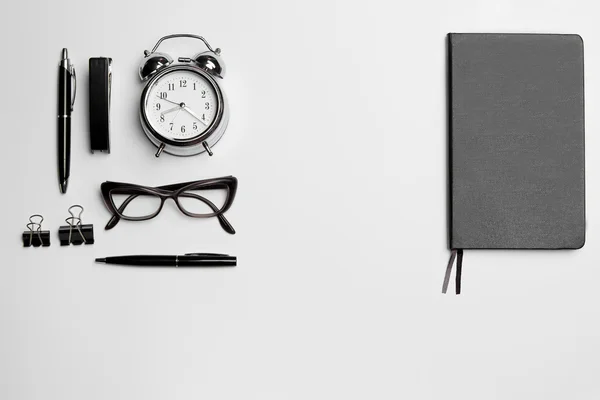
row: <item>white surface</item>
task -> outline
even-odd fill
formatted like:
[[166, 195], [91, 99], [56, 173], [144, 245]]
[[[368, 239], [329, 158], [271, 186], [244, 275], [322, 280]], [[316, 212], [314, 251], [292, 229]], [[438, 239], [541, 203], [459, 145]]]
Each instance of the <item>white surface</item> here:
[[[0, 283], [0, 398], [5, 399], [400, 399], [600, 399], [600, 354], [598, 228], [600, 194], [598, 153], [599, 33], [595, 3], [572, 1], [434, 2], [228, 1], [108, 1], [100, 2], [8, 2], [3, 5], [3, 74], [0, 104], [4, 145], [0, 162], [3, 186]], [[581, 34], [585, 40], [587, 121], [587, 245], [578, 252], [470, 251], [466, 253], [462, 296], [439, 294], [446, 261], [446, 146], [444, 40], [448, 31], [564, 32]], [[138, 123], [137, 108], [142, 85], [136, 77], [139, 58], [163, 35], [181, 31], [201, 34], [221, 49], [229, 71], [225, 82], [232, 110], [230, 126], [211, 159], [205, 156], [183, 159], [165, 155], [157, 160]], [[215, 220], [197, 221], [183, 217], [170, 203], [158, 218], [148, 223], [121, 222], [112, 232], [102, 230], [109, 217], [100, 199], [99, 184], [107, 179], [156, 185], [231, 174], [241, 180], [237, 199], [227, 216], [239, 234], [229, 237]], [[69, 47], [81, 84], [74, 114], [72, 174], [67, 195], [59, 195], [56, 173], [56, 68], [62, 47]], [[89, 154], [87, 126], [87, 58], [101, 55], [114, 57], [112, 155]], [[178, 253], [205, 250], [237, 254], [240, 266], [226, 270], [144, 270], [93, 264], [94, 257], [133, 253]], [[74, 202], [85, 206], [85, 222], [96, 224], [96, 245], [61, 249], [55, 232]], [[30, 213], [43, 213], [45, 228], [53, 231], [52, 248], [22, 249], [19, 237]], [[59, 22], [59, 7], [66, 9], [69, 27]], [[182, 44], [189, 52], [191, 56], [198, 47], [193, 41]]]

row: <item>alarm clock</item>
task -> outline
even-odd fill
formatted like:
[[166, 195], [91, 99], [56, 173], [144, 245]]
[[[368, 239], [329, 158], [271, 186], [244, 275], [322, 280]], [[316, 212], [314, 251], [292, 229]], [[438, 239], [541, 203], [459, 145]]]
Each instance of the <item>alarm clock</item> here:
[[[213, 49], [203, 37], [190, 34], [175, 34], [162, 37], [151, 51], [144, 51], [144, 57], [139, 68], [139, 77], [146, 84], [142, 92], [139, 112], [142, 128], [147, 137], [158, 149], [155, 156], [159, 157], [163, 151], [170, 154], [180, 156], [190, 156], [205, 152], [212, 156], [212, 148], [224, 134], [228, 124], [229, 112], [227, 101], [221, 84], [225, 71], [225, 66], [221, 58], [220, 48]], [[200, 52], [190, 58], [180, 56], [175, 63], [169, 54], [157, 52], [158, 48], [163, 41], [174, 38], [192, 38], [201, 40], [208, 50]]]

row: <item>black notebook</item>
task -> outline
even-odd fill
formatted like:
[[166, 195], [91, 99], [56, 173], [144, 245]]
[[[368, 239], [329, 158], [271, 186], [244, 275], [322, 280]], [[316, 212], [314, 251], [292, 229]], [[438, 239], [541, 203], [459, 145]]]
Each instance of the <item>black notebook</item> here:
[[584, 88], [583, 43], [579, 35], [513, 34], [466, 34], [452, 33], [448, 35], [449, 95], [449, 165], [450, 249], [458, 251], [462, 261], [462, 249], [576, 249], [584, 246], [585, 236], [584, 125]]

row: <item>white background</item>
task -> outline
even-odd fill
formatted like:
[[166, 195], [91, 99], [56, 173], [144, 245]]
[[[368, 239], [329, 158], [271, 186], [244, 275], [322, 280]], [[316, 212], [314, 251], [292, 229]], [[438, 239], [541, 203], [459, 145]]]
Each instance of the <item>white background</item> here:
[[[2, 209], [0, 285], [0, 399], [402, 399], [600, 399], [599, 281], [598, 252], [600, 210], [598, 116], [600, 44], [597, 9], [591, 1], [400, 2], [378, 1], [124, 1], [14, 2], [3, 3], [3, 55], [0, 104]], [[580, 251], [467, 251], [464, 259], [463, 296], [439, 293], [447, 260], [446, 188], [445, 35], [449, 32], [579, 32], [585, 41], [587, 132], [587, 245]], [[200, 33], [221, 50], [228, 69], [224, 84], [232, 107], [230, 126], [211, 159], [205, 155], [185, 159], [164, 155], [159, 159], [139, 126], [137, 108], [142, 85], [137, 76], [138, 62], [162, 35], [178, 32]], [[159, 217], [146, 223], [120, 222], [113, 231], [102, 230], [110, 215], [100, 199], [99, 184], [107, 180], [159, 185], [231, 174], [240, 180], [237, 200], [226, 215], [238, 232], [234, 237], [224, 232], [215, 219], [198, 221], [184, 217], [168, 202]], [[56, 124], [57, 66], [62, 46], [68, 48], [80, 78], [73, 119], [72, 172], [67, 195], [59, 195], [56, 167]], [[107, 55], [113, 58], [112, 154], [90, 154], [88, 134], [88, 58]], [[94, 257], [141, 253], [175, 254], [196, 251], [226, 252], [239, 256], [237, 269], [138, 269], [94, 264]], [[74, 203], [85, 206], [84, 222], [95, 224], [96, 245], [60, 248], [56, 232]], [[20, 237], [30, 214], [44, 214], [44, 228], [53, 231], [51, 248], [22, 248]], [[176, 56], [190, 56], [203, 48], [198, 41], [164, 44]]]

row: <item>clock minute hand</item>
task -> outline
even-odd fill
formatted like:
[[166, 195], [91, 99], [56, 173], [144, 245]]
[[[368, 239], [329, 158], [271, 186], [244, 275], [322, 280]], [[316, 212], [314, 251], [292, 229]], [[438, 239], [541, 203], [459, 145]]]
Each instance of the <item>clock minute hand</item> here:
[[191, 110], [188, 106], [184, 105], [183, 108], [186, 111], [190, 114], [197, 119], [206, 126], [208, 126], [208, 123], [201, 119], [196, 113]]

